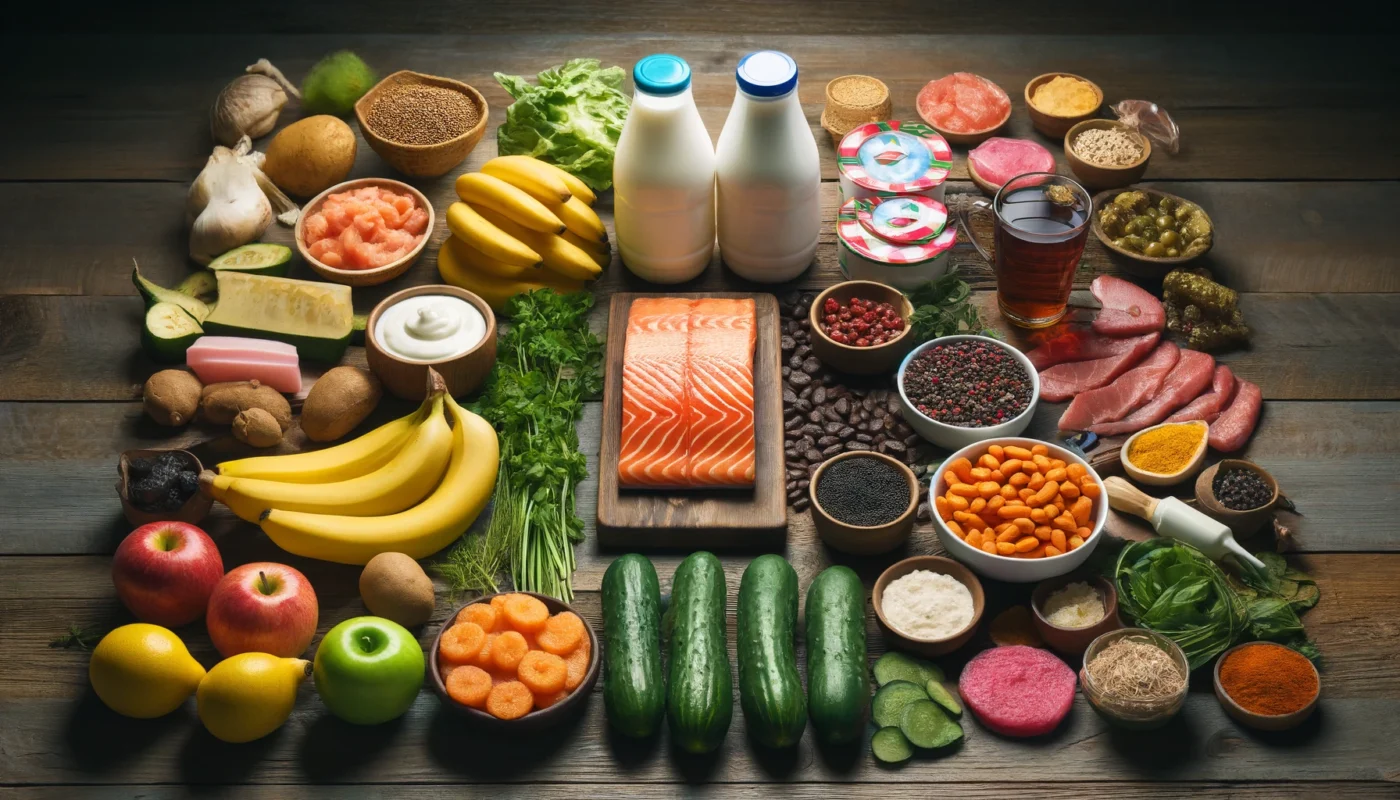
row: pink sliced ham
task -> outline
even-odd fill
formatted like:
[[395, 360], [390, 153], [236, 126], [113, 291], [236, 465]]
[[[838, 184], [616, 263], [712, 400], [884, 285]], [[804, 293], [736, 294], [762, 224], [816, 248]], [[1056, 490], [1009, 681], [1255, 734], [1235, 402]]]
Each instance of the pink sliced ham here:
[[1168, 417], [1166, 421], [1174, 423], [1193, 421], [1201, 421], [1212, 422], [1218, 417], [1220, 412], [1232, 400], [1236, 387], [1236, 380], [1231, 370], [1225, 365], [1218, 365], [1213, 373], [1211, 390], [1199, 396], [1185, 407]]
[[1142, 343], [1136, 338], [1123, 338], [1104, 336], [1085, 329], [1071, 331], [1048, 341], [1025, 354], [1037, 371], [1043, 371], [1057, 364], [1098, 359], [1121, 355], [1131, 351]]
[[251, 380], [257, 380], [281, 392], [295, 394], [301, 390], [301, 375], [298, 356], [295, 346], [280, 342], [240, 337], [205, 336], [198, 339], [186, 352], [187, 364], [204, 383]]
[[1119, 421], [1092, 425], [1089, 430], [1102, 436], [1108, 436], [1133, 433], [1163, 421], [1171, 412], [1189, 402], [1207, 388], [1211, 381], [1214, 370], [1214, 359], [1207, 354], [1192, 350], [1182, 350], [1176, 364], [1165, 378], [1160, 388], [1148, 402]]
[[1138, 363], [1157, 345], [1160, 339], [1160, 333], [1154, 332], [1143, 336], [1126, 339], [1115, 340], [1104, 338], [1105, 342], [1121, 342], [1122, 351], [1115, 354], [1083, 361], [1057, 364], [1039, 373], [1042, 399], [1048, 402], [1060, 402], [1068, 400], [1078, 394], [1107, 385]]
[[1161, 330], [1165, 323], [1165, 314], [1163, 306], [1153, 295], [1131, 282], [1102, 274], [1091, 283], [1090, 292], [1099, 300], [1103, 307], [1093, 322], [1093, 330], [1109, 336], [1132, 336]]
[[1240, 378], [1234, 398], [1216, 420], [1209, 425], [1208, 439], [1210, 447], [1222, 452], [1232, 452], [1240, 449], [1245, 445], [1252, 434], [1259, 418], [1262, 406], [1262, 393], [1258, 385]]
[[1039, 143], [1030, 140], [999, 137], [991, 137], [968, 152], [968, 160], [982, 181], [1000, 187], [1013, 177], [1034, 172], [1055, 172], [1055, 161], [1053, 155]]
[[1180, 349], [1172, 342], [1161, 342], [1145, 361], [1120, 376], [1109, 385], [1078, 394], [1066, 409], [1058, 424], [1061, 430], [1089, 430], [1091, 426], [1121, 419], [1143, 404], [1158, 391], [1179, 358]]

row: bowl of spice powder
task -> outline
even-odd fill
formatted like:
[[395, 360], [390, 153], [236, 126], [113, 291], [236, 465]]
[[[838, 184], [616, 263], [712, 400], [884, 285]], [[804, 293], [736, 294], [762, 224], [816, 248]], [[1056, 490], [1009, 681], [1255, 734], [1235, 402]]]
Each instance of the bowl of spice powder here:
[[1207, 448], [1208, 426], [1203, 420], [1180, 423], [1166, 423], [1146, 428], [1132, 435], [1124, 444], [1121, 451], [1121, 459], [1125, 472], [1134, 480], [1145, 485], [1168, 486], [1180, 483], [1197, 473], [1203, 465]]
[[489, 109], [484, 98], [474, 87], [456, 80], [404, 70], [388, 75], [355, 104], [355, 114], [364, 138], [373, 150], [398, 171], [408, 176], [431, 177], [445, 174], [463, 161], [485, 134]]
[[1104, 96], [1102, 90], [1091, 81], [1074, 74], [1054, 72], [1040, 75], [1028, 82], [1025, 89], [1024, 97], [1033, 126], [1044, 135], [1051, 137], [1062, 137], [1076, 123], [1093, 118], [1103, 103]]
[[1152, 151], [1150, 140], [1124, 123], [1115, 120], [1093, 119], [1074, 124], [1066, 133], [1064, 139], [1064, 152], [1072, 171], [1082, 184], [1093, 191], [1125, 187], [1141, 179], [1147, 168]]
[[1295, 727], [1307, 719], [1315, 709], [1320, 693], [1320, 678], [1316, 667], [1303, 655], [1292, 649], [1271, 642], [1251, 642], [1229, 649], [1217, 661], [1214, 674], [1214, 685], [1216, 696], [1227, 714], [1242, 724], [1261, 730], [1280, 731]]

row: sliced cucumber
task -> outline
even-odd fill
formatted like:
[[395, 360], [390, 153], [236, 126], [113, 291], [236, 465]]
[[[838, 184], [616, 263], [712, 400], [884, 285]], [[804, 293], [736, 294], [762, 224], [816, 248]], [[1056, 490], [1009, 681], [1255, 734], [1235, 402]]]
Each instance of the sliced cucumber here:
[[186, 350], [203, 334], [200, 324], [180, 306], [173, 303], [157, 302], [147, 310], [142, 333], [143, 348], [153, 360], [165, 363], [183, 362]]
[[210, 313], [210, 307], [196, 298], [178, 291], [164, 288], [150, 281], [139, 273], [139, 267], [133, 266], [132, 280], [145, 300], [148, 309], [158, 303], [172, 303], [183, 309], [199, 323], [207, 319]]
[[300, 357], [314, 361], [334, 363], [341, 359], [350, 341], [353, 325], [350, 287], [342, 285], [248, 274], [242, 272], [225, 270], [217, 273], [219, 301], [203, 325], [208, 333], [273, 339], [297, 346]]
[[190, 275], [177, 286], [175, 291], [195, 298], [207, 304], [213, 304], [217, 297], [217, 282], [214, 273], [207, 270], [200, 270]]
[[923, 686], [908, 681], [896, 680], [883, 686], [875, 693], [872, 703], [872, 719], [879, 728], [897, 727], [905, 706], [916, 701], [928, 700], [928, 696]]
[[913, 756], [913, 749], [910, 743], [898, 727], [884, 727], [876, 732], [872, 737], [871, 746], [872, 752], [876, 759], [884, 763], [892, 764], [904, 762]]
[[877, 683], [882, 686], [896, 680], [908, 681], [922, 686], [931, 680], [943, 681], [944, 677], [943, 671], [936, 664], [896, 651], [890, 651], [880, 656], [874, 664], [873, 671]]
[[899, 730], [910, 743], [922, 749], [931, 749], [943, 747], [961, 738], [963, 734], [961, 727], [949, 717], [937, 704], [930, 700], [918, 700], [905, 706], [900, 714]]
[[945, 710], [955, 716], [960, 716], [962, 712], [962, 707], [960, 703], [944, 686], [940, 681], [930, 680], [925, 687], [930, 698]]
[[351, 345], [365, 346], [365, 334], [368, 322], [368, 315], [360, 314], [355, 314], [352, 318], [352, 322]]
[[278, 277], [285, 275], [292, 256], [292, 250], [284, 245], [268, 243], [254, 243], [238, 247], [219, 256], [209, 263], [208, 269], [216, 272], [226, 270]]

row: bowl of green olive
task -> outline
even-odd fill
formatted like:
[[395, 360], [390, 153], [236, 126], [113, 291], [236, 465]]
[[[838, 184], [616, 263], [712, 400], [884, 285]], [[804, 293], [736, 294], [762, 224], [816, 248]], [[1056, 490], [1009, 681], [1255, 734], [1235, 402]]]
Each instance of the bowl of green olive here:
[[1149, 189], [1135, 189], [1103, 191], [1093, 198], [1092, 231], [1109, 250], [1125, 259], [1122, 263], [1126, 271], [1152, 276], [1159, 276], [1208, 252], [1213, 244], [1214, 233], [1213, 222], [1199, 205], [1176, 195]]

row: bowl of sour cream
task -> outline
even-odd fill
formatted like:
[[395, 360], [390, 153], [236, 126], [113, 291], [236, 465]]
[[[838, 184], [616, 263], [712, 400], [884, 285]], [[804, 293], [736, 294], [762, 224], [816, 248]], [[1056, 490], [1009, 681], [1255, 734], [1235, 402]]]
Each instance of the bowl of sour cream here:
[[472, 292], [450, 285], [425, 285], [402, 290], [386, 298], [373, 309], [366, 328], [366, 352], [368, 365], [391, 393], [403, 399], [420, 400], [426, 396], [428, 367], [442, 374], [450, 394], [458, 396], [474, 391], [488, 376], [496, 356], [496, 327], [493, 312], [484, 300]]

